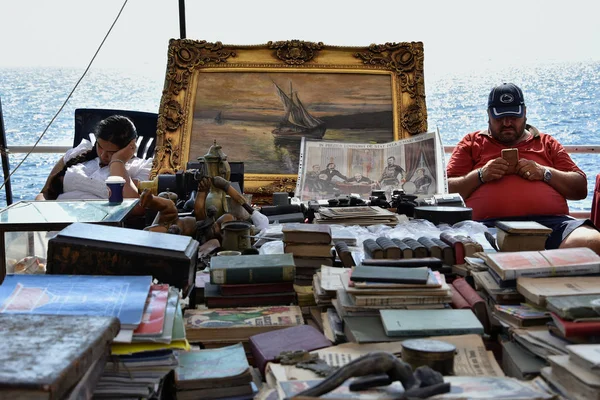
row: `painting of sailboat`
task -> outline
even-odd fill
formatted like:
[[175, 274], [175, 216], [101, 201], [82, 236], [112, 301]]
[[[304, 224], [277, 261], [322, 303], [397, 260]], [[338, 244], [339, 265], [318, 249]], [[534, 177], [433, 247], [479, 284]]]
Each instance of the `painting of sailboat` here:
[[298, 96], [298, 92], [293, 92], [292, 83], [290, 80], [290, 92], [288, 96], [275, 82], [273, 82], [283, 105], [285, 112], [284, 116], [277, 126], [272, 132], [274, 136], [278, 137], [295, 138], [300, 139], [304, 137], [311, 139], [322, 139], [326, 130], [326, 126], [325, 122], [313, 116], [305, 107]]

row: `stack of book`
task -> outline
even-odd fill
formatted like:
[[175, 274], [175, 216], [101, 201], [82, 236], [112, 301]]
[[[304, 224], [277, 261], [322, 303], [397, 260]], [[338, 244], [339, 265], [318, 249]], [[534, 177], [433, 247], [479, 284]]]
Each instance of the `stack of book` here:
[[239, 400], [244, 399], [252, 399], [258, 390], [253, 381], [253, 376], [242, 343], [215, 349], [208, 349], [186, 352], [180, 352], [178, 356], [179, 364], [175, 370], [175, 380], [176, 396], [177, 400], [208, 399], [221, 399], [234, 398]]
[[[184, 335], [183, 320], [179, 308], [180, 322], [179, 334], [174, 329], [180, 294], [168, 285], [152, 285], [152, 276], [101, 276], [79, 275], [14, 275], [8, 277], [0, 288], [0, 309], [4, 313], [52, 314], [75, 315], [83, 319], [92, 321], [95, 316], [110, 316], [118, 318], [121, 328], [110, 349], [111, 358], [99, 368], [99, 381], [93, 390], [96, 395], [109, 398], [121, 396], [125, 393], [134, 397], [150, 397], [159, 394], [165, 376], [178, 364], [172, 349], [189, 349]], [[80, 325], [65, 325], [63, 335], [67, 338], [69, 330], [76, 331]], [[81, 326], [88, 325], [82, 321]]]
[[548, 325], [551, 332], [558, 336], [576, 343], [600, 343], [600, 307], [595, 304], [600, 302], [600, 295], [582, 295], [578, 294], [569, 296], [551, 296], [546, 298], [546, 309], [551, 312], [552, 322]]
[[331, 228], [327, 225], [305, 224], [285, 224], [282, 229], [284, 246], [284, 253], [293, 255], [293, 259], [296, 266], [296, 273], [294, 281], [294, 286], [297, 293], [299, 305], [305, 307], [315, 306], [313, 287], [313, 276], [323, 265], [328, 266], [333, 266], [333, 257], [332, 248], [333, 246]]
[[552, 230], [534, 221], [496, 221], [497, 232], [496, 237], [497, 245], [500, 251], [539, 251], [544, 250], [546, 241]]
[[[372, 225], [379, 224], [391, 226], [395, 226], [402, 221], [400, 215], [389, 211], [383, 208], [375, 206], [357, 206], [353, 207], [320, 207], [317, 213], [316, 211], [314, 223], [319, 224], [328, 224], [351, 225], [367, 226]], [[404, 215], [404, 220], [407, 220]]]
[[132, 396], [149, 396], [158, 395], [162, 392], [166, 376], [178, 365], [176, 351], [191, 349], [186, 339], [178, 290], [165, 284], [154, 284], [150, 289], [141, 322], [133, 331], [122, 331], [111, 347], [112, 356], [107, 364], [94, 394], [103, 398], [118, 398], [126, 393]]
[[249, 347], [249, 339], [252, 335], [304, 324], [302, 312], [299, 306], [265, 306], [257, 307], [210, 309], [206, 308], [190, 309], [186, 310], [184, 315], [186, 336], [190, 342], [200, 344], [205, 348], [218, 348], [235, 344], [241, 342], [246, 352], [249, 362], [254, 365], [252, 354]]
[[260, 254], [258, 255], [218, 256], [212, 257], [210, 269], [210, 283], [205, 283], [204, 296], [205, 305], [210, 308], [241, 307], [277, 305], [288, 305], [296, 303], [296, 294], [293, 286], [295, 275], [294, 257], [290, 254]]
[[568, 355], [549, 356], [551, 367], [542, 368], [542, 376], [562, 395], [569, 398], [580, 399], [600, 399], [600, 344], [592, 344], [588, 345], [571, 345], [567, 346]]

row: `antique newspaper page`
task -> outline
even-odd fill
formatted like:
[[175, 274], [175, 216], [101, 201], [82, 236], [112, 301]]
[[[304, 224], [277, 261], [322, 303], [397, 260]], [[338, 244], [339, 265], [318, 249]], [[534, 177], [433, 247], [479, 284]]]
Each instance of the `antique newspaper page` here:
[[443, 148], [437, 132], [418, 134], [408, 139], [385, 143], [374, 144], [331, 142], [302, 139], [299, 166], [299, 173], [296, 190], [296, 195], [301, 201], [330, 199], [336, 196], [355, 194], [367, 199], [373, 190], [384, 190], [389, 200], [394, 190], [402, 189], [407, 194], [428, 197], [436, 193], [446, 193], [446, 185]]

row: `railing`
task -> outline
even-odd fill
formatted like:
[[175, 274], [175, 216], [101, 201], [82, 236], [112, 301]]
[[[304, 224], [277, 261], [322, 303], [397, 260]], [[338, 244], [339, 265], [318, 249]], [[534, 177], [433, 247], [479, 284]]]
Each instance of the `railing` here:
[[[30, 151], [33, 153], [56, 153], [61, 154], [73, 147], [69, 146], [49, 146], [39, 145], [32, 150], [32, 146], [11, 146], [5, 150], [9, 154], [28, 153]], [[585, 154], [600, 153], [600, 145], [567, 145], [562, 147], [570, 154]], [[574, 211], [569, 214], [576, 218], [590, 218], [590, 211]], [[454, 150], [454, 146], [444, 146], [444, 152], [448, 154]], [[6, 199], [12, 198], [12, 193], [7, 193]], [[10, 185], [5, 185], [6, 191], [10, 190]]]

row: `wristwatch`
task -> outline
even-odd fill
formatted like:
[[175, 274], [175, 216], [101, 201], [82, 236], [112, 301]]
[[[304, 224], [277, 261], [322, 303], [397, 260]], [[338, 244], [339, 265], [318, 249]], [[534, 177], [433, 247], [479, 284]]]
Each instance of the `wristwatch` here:
[[550, 169], [548, 168], [544, 168], [543, 179], [544, 182], [549, 183], [552, 177], [552, 173]]

